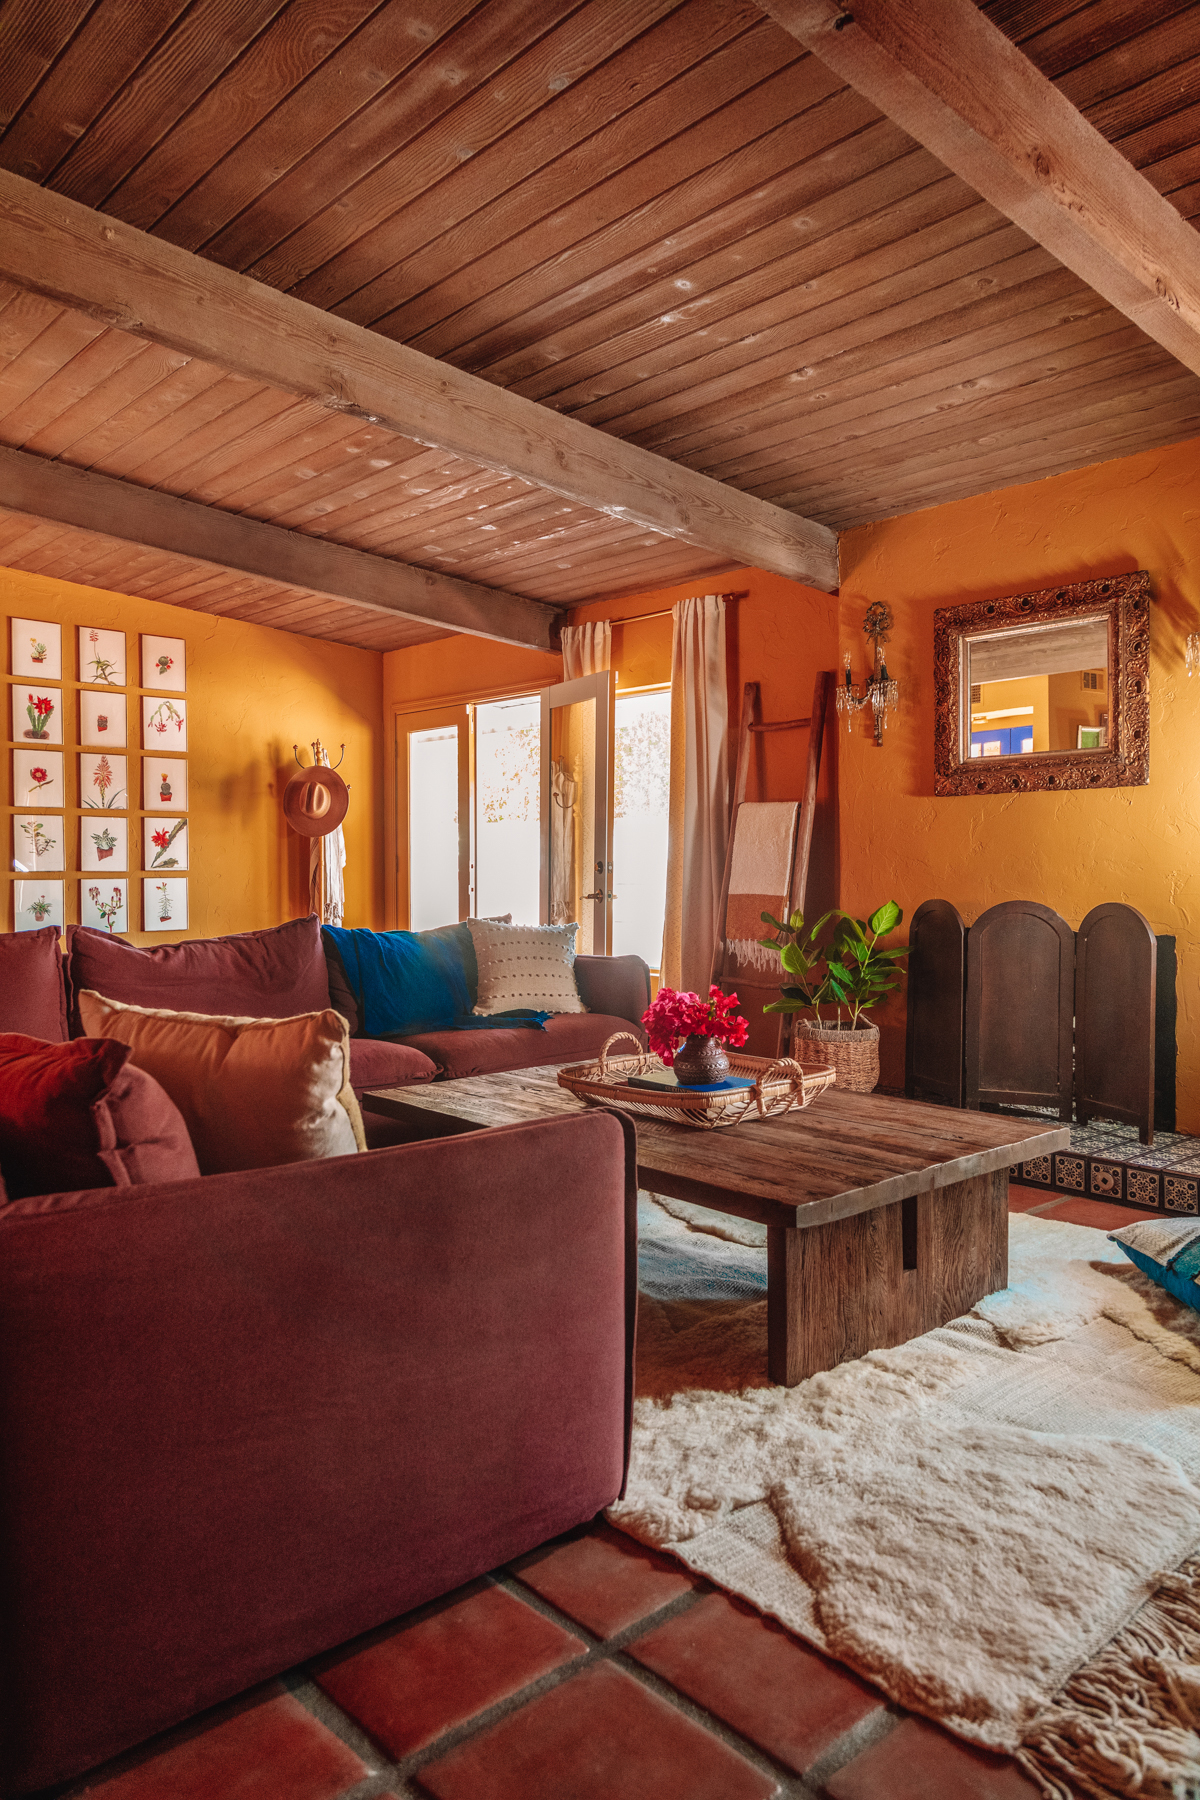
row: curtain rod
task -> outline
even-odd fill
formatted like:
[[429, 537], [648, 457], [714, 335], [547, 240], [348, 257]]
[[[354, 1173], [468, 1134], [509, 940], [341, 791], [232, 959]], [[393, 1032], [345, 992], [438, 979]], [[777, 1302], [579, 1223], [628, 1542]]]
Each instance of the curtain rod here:
[[[667, 608], [641, 614], [622, 617], [615, 617], [607, 622], [614, 626], [628, 623], [641, 622], [652, 619], [671, 616], [674, 608]], [[742, 590], [735, 592], [722, 594], [718, 596], [726, 601], [734, 601], [749, 597], [750, 590]]]

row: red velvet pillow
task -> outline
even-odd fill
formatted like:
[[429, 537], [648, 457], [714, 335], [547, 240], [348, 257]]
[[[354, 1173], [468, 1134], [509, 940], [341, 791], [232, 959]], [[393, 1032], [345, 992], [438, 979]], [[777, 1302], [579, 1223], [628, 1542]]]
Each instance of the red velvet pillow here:
[[28, 932], [0, 934], [0, 1032], [19, 1032], [48, 1041], [61, 1042], [68, 1038], [65, 984], [58, 928], [49, 926]]
[[[145, 951], [95, 929], [72, 925], [66, 931], [69, 978], [73, 997], [90, 988], [106, 998], [137, 1006], [214, 1015], [280, 1019], [330, 1008], [329, 984], [318, 921], [312, 916], [276, 927], [214, 939], [194, 939]], [[71, 1006], [71, 1034], [82, 1035], [76, 1003]]]
[[157, 1081], [131, 1063], [129, 1047], [113, 1040], [83, 1039], [55, 1045], [12, 1032], [0, 1035], [0, 1166], [9, 1201], [33, 1195], [199, 1177], [197, 1159], [180, 1112]]

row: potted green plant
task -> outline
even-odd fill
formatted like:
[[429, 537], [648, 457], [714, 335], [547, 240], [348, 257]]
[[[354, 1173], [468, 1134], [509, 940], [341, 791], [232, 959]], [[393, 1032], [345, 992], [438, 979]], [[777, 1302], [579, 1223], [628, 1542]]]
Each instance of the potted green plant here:
[[[884, 948], [880, 942], [902, 922], [903, 912], [897, 903], [889, 900], [864, 921], [836, 908], [808, 928], [801, 912], [794, 913], [785, 925], [764, 911], [762, 921], [774, 927], [776, 936], [759, 941], [779, 954], [783, 970], [798, 979], [782, 988], [780, 998], [764, 1007], [764, 1012], [811, 1012], [811, 1019], [797, 1019], [793, 1034], [793, 1053], [798, 1061], [823, 1063], [836, 1068], [838, 1084], [856, 1092], [870, 1092], [879, 1079], [879, 1028], [862, 1016], [899, 985], [907, 947]], [[821, 1006], [837, 1008], [836, 1021], [821, 1017]], [[827, 939], [821, 940], [832, 920], [837, 921]]]

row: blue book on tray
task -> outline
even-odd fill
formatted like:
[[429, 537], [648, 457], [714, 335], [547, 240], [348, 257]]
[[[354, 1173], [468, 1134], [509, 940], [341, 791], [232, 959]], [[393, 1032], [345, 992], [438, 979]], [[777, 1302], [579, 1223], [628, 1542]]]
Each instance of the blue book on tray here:
[[731, 1075], [718, 1082], [701, 1086], [679, 1083], [672, 1069], [664, 1069], [644, 1075], [634, 1075], [626, 1078], [626, 1085], [662, 1091], [683, 1092], [706, 1094], [752, 1089], [756, 1083], [753, 1077]]

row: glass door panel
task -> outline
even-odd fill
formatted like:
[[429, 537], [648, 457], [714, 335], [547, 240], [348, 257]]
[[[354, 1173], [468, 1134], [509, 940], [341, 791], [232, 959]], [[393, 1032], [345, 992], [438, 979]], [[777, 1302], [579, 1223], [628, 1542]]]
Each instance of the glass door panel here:
[[540, 923], [540, 782], [541, 696], [535, 695], [478, 704], [474, 710], [475, 778], [476, 912], [483, 917], [510, 913], [514, 924]]
[[579, 954], [606, 954], [609, 949], [612, 864], [610, 850], [612, 671], [607, 671], [546, 689], [542, 696], [541, 749], [542, 777], [542, 920], [551, 923], [579, 922], [580, 929], [576, 945]]
[[612, 954], [638, 954], [656, 971], [661, 961], [665, 909], [670, 759], [670, 690], [618, 695], [615, 702], [615, 756], [614, 760]]
[[470, 912], [471, 864], [469, 790], [469, 717], [465, 706], [397, 717], [397, 843], [399, 910], [409, 929], [417, 931], [455, 922]]

